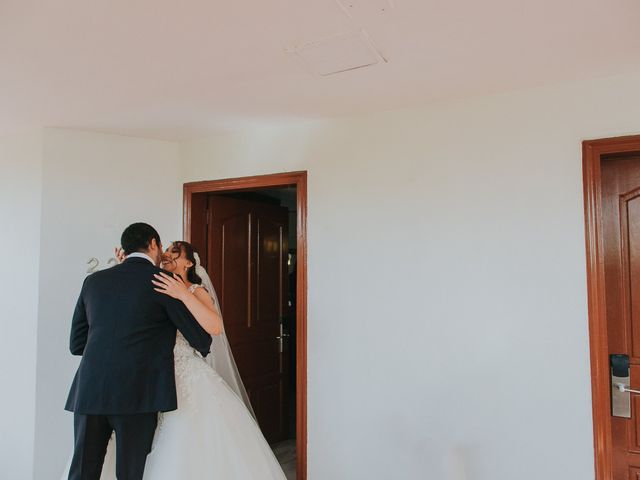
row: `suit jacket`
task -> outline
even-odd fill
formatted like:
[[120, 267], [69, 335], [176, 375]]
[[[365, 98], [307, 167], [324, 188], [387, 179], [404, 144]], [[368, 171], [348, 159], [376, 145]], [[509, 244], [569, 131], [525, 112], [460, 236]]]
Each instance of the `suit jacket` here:
[[130, 258], [121, 264], [88, 276], [85, 280], [73, 316], [70, 340], [70, 353], [83, 356], [70, 389], [65, 409], [76, 413], [99, 415], [118, 415], [176, 410], [177, 406], [173, 353], [177, 328], [194, 348], [205, 355], [209, 352], [212, 338], [197, 322], [182, 302], [154, 290], [153, 275], [162, 271], [143, 258]]

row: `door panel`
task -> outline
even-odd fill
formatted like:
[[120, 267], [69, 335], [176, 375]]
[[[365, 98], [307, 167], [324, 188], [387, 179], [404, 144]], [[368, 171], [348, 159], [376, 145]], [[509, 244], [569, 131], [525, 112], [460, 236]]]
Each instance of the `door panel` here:
[[260, 425], [268, 441], [274, 442], [286, 439], [286, 420], [288, 412], [288, 342], [281, 342], [281, 324], [287, 297], [288, 279], [286, 265], [288, 248], [287, 241], [288, 211], [283, 207], [218, 195], [210, 195], [208, 201], [208, 270], [213, 273], [214, 286], [220, 294], [220, 301], [228, 337], [239, 370], [248, 392]]
[[249, 307], [247, 300], [250, 295], [250, 278], [251, 280], [249, 247], [250, 241], [250, 216], [244, 212], [232, 211], [216, 219], [216, 224], [219, 230], [218, 235], [218, 244], [209, 252], [213, 263], [218, 265], [218, 270], [209, 270], [215, 272], [219, 281], [219, 285], [214, 284], [215, 289], [220, 292], [220, 302], [224, 307], [223, 314], [227, 335], [232, 338], [247, 325], [251, 323]]
[[254, 398], [255, 398], [254, 405], [257, 417], [261, 419], [261, 429], [266, 432], [279, 432], [282, 424], [284, 420], [282, 416], [283, 409], [280, 407], [279, 403], [284, 393], [282, 389], [284, 385], [280, 382], [273, 382], [267, 382], [260, 388], [255, 391]]
[[[254, 377], [268, 375], [279, 370], [280, 366], [279, 357], [278, 344], [271, 337], [267, 339], [235, 344], [233, 348], [234, 356], [237, 366], [243, 377], [251, 378]], [[253, 360], [258, 357], [263, 361], [257, 362]]]
[[[602, 163], [602, 201], [606, 307], [609, 354], [624, 354], [629, 356], [630, 368], [630, 388], [640, 390], [640, 154], [627, 154], [608, 157]], [[614, 480], [636, 479], [640, 470], [640, 396], [631, 392], [631, 418], [611, 417]]]
[[640, 191], [635, 190], [620, 197], [620, 211], [622, 251], [622, 268], [623, 280], [621, 295], [624, 302], [623, 309], [625, 313], [625, 323], [628, 323], [631, 335], [631, 354], [634, 361], [640, 361], [640, 329], [633, 326], [640, 326], [640, 292], [638, 288], [640, 284], [639, 279], [640, 269]]
[[257, 323], [279, 323], [283, 313], [283, 287], [284, 275], [283, 268], [285, 264], [282, 256], [287, 254], [283, 237], [283, 231], [286, 227], [286, 222], [283, 226], [282, 219], [279, 223], [268, 217], [270, 212], [258, 211], [256, 217], [257, 238], [256, 293], [256, 313], [255, 317]]

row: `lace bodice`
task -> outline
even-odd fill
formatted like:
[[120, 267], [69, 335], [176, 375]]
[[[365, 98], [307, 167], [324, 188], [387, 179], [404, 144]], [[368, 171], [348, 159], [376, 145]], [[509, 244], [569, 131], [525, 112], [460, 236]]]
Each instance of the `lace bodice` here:
[[[178, 404], [188, 402], [190, 398], [191, 387], [202, 375], [211, 374], [212, 369], [202, 356], [189, 343], [178, 330], [176, 337], [176, 343], [174, 349], [175, 375], [176, 377], [176, 388], [178, 396]], [[198, 288], [202, 288], [201, 285], [194, 284], [188, 290], [193, 293]], [[212, 351], [209, 355], [213, 355]]]
[[[185, 356], [189, 357], [194, 355], [200, 358], [202, 358], [197, 351], [193, 348], [178, 330], [176, 338], [176, 343], [174, 349], [174, 354], [177, 363], [177, 358]], [[199, 288], [203, 288], [202, 285], [194, 284], [189, 287], [189, 291], [192, 293]]]

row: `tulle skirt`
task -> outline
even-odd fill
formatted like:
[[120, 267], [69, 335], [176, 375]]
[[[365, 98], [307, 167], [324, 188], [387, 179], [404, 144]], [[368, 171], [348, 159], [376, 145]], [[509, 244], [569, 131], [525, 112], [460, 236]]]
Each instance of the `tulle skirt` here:
[[[176, 362], [176, 380], [178, 392], [178, 409], [160, 415], [151, 453], [147, 457], [144, 480], [287, 480], [282, 469], [254, 419], [240, 399], [216, 372], [199, 357], [194, 356], [185, 361]], [[115, 447], [113, 439], [109, 445], [102, 472], [101, 480], [115, 480]]]

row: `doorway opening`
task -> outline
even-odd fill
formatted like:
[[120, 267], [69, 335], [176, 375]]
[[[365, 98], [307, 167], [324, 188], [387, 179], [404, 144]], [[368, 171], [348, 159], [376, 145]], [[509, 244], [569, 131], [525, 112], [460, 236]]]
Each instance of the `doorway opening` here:
[[239, 371], [249, 395], [260, 426], [289, 479], [306, 480], [306, 256], [306, 212], [307, 204], [306, 171], [190, 183], [184, 184], [184, 238], [192, 243], [210, 274], [221, 304], [227, 334]]
[[583, 142], [583, 168], [587, 265], [590, 349], [596, 480], [619, 480], [640, 477], [640, 378], [640, 277], [638, 273], [640, 266], [640, 135], [587, 141]]

